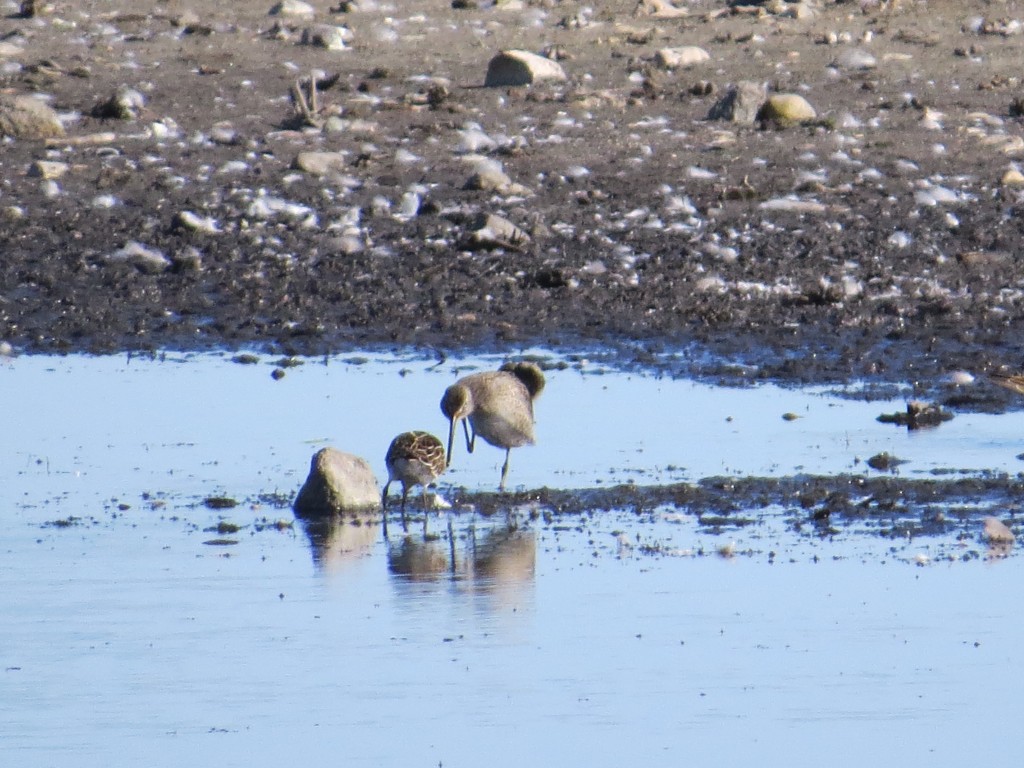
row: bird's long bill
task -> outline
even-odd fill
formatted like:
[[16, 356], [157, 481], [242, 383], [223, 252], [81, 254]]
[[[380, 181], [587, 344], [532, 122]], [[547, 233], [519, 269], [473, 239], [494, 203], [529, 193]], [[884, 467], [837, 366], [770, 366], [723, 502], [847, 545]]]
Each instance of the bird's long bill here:
[[452, 454], [454, 438], [454, 434], [456, 430], [457, 419], [453, 418], [448, 421], [450, 422], [446, 456], [446, 467], [450, 466]]

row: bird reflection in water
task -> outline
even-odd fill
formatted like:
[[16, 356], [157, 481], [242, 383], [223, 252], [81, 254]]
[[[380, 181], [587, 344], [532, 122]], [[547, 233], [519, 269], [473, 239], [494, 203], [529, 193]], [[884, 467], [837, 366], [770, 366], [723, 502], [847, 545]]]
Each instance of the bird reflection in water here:
[[495, 601], [489, 608], [504, 606], [516, 607], [522, 602], [523, 592], [534, 584], [536, 559], [536, 537], [534, 531], [521, 529], [507, 521], [479, 528], [475, 520], [457, 537], [449, 521], [448, 537], [444, 538], [407, 535], [388, 542], [388, 569], [393, 578], [400, 583], [419, 583], [430, 582], [451, 584], [455, 592], [491, 596]]

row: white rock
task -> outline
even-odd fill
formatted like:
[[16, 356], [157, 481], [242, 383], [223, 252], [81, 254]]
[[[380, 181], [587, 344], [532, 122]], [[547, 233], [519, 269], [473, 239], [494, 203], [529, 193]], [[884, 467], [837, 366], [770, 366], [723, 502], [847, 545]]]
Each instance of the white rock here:
[[668, 0], [639, 0], [633, 14], [639, 16], [650, 16], [654, 18], [663, 19], [679, 18], [687, 16], [689, 12], [686, 8], [678, 7]]
[[185, 211], [179, 211], [174, 218], [175, 225], [189, 230], [211, 234], [215, 234], [221, 232], [218, 222], [211, 217], [204, 217], [187, 210]]
[[710, 60], [710, 54], [702, 48], [695, 46], [685, 46], [673, 48], [664, 48], [657, 51], [654, 58], [657, 65], [662, 68], [671, 69], [691, 67]]
[[868, 52], [861, 49], [848, 49], [839, 55], [834, 62], [834, 66], [845, 70], [858, 71], [872, 69], [877, 66], [877, 61], [875, 57]]
[[804, 200], [792, 197], [784, 197], [772, 199], [762, 202], [759, 206], [760, 209], [770, 211], [781, 211], [799, 213], [824, 213], [828, 207], [818, 201]]
[[261, 194], [252, 201], [247, 210], [247, 214], [251, 217], [261, 219], [273, 218], [280, 215], [285, 217], [294, 219], [306, 217], [313, 213], [312, 209], [307, 206], [289, 201], [272, 195]]
[[155, 274], [167, 270], [172, 263], [163, 252], [135, 241], [128, 241], [123, 247], [111, 253], [107, 257], [109, 261], [118, 262], [125, 262], [133, 265], [141, 271], [151, 274]]
[[93, 207], [98, 208], [107, 209], [112, 208], [120, 204], [119, 199], [113, 195], [109, 194], [99, 195], [93, 198], [92, 203]]
[[422, 202], [419, 194], [415, 191], [408, 191], [403, 194], [396, 217], [401, 220], [406, 221], [410, 220], [417, 215]]
[[505, 50], [491, 59], [484, 83], [486, 87], [507, 87], [528, 85], [543, 80], [565, 81], [567, 77], [561, 65], [551, 59], [523, 50]]
[[477, 126], [474, 125], [458, 131], [459, 140], [455, 152], [468, 153], [490, 152], [497, 148], [497, 142]]
[[315, 15], [315, 8], [308, 3], [297, 0], [282, 0], [270, 9], [269, 14], [294, 17], [311, 18]]

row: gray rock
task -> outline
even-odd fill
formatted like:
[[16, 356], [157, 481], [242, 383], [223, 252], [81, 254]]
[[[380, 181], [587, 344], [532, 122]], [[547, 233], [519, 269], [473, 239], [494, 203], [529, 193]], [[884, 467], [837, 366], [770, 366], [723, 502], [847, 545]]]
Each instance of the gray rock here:
[[319, 24], [303, 30], [301, 41], [302, 44], [319, 47], [334, 51], [339, 51], [348, 49], [346, 43], [352, 39], [352, 32], [346, 27], [337, 26], [326, 24]]
[[346, 154], [341, 152], [317, 151], [305, 151], [298, 154], [293, 163], [294, 168], [316, 176], [324, 176], [345, 171], [348, 161]]
[[567, 77], [560, 64], [543, 56], [522, 50], [506, 50], [493, 57], [489, 64], [485, 80], [485, 87], [508, 87], [528, 85], [543, 80], [565, 81]]
[[471, 232], [463, 245], [471, 249], [518, 248], [530, 242], [530, 236], [522, 229], [503, 217], [493, 214], [480, 214], [471, 225]]
[[30, 96], [18, 96], [12, 97], [0, 96], [0, 135], [14, 138], [35, 139], [61, 137], [65, 135], [64, 129], [55, 111], [38, 99]]
[[379, 509], [381, 501], [381, 489], [369, 463], [363, 458], [332, 448], [323, 448], [312, 457], [310, 472], [293, 505], [296, 515], [303, 517], [316, 517], [351, 511]]
[[145, 107], [145, 98], [139, 91], [122, 85], [106, 100], [96, 104], [91, 111], [93, 117], [104, 119], [134, 120]]
[[742, 81], [729, 88], [727, 92], [710, 110], [708, 116], [708, 120], [722, 120], [740, 124], [752, 125], [757, 118], [758, 111], [766, 98], [766, 90], [765, 85], [748, 81]]

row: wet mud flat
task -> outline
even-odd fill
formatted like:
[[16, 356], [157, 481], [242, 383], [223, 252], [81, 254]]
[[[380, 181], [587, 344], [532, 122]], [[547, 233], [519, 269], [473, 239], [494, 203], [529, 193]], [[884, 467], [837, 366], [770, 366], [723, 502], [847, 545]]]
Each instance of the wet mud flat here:
[[[60, 114], [66, 137], [5, 140], [0, 279], [0, 338], [24, 352], [258, 348], [280, 354], [317, 354], [367, 348], [512, 351], [528, 346], [604, 346], [626, 363], [662, 364], [667, 353], [679, 374], [810, 382], [857, 378], [932, 382], [953, 368], [981, 372], [1021, 363], [1022, 221], [1015, 164], [1023, 153], [1014, 18], [952, 2], [772, 4], [744, 9], [703, 1], [672, 17], [642, 11], [630, 0], [579, 9], [556, 3], [345, 3], [290, 17], [258, 4], [222, 6], [197, 2], [137, 2], [126, 12], [98, 2], [42, 4], [32, 17], [7, 2], [3, 83], [6, 93], [40, 97]], [[820, 118], [805, 125], [742, 125], [707, 119], [715, 103], [738, 81], [767, 81], [769, 93], [801, 93]], [[507, 47], [548, 52], [565, 69], [567, 79], [519, 88], [481, 88], [491, 57]], [[322, 72], [319, 115], [300, 121], [288, 93], [309, 72]], [[690, 68], [662, 68], [659, 50], [699, 46], [709, 58]], [[325, 27], [344, 28], [342, 50], [310, 44]], [[513, 226], [514, 237], [488, 239], [493, 215]], [[330, 156], [327, 169], [309, 170], [308, 153]]]
[[[641, 523], [678, 518], [711, 537], [766, 526], [798, 541], [853, 536], [908, 542], [923, 539], [969, 556], [979, 551], [985, 518], [998, 517], [1017, 531], [1023, 476], [1020, 469], [1020, 414], [967, 409], [932, 427], [914, 430], [887, 421], [914, 389], [872, 393], [797, 389], [768, 385], [728, 388], [577, 362], [535, 352], [530, 359], [543, 360], [549, 383], [537, 404], [539, 445], [513, 450], [508, 493], [495, 493], [503, 452], [483, 444], [471, 456], [458, 447], [451, 467], [436, 482], [441, 505], [429, 518], [440, 533], [448, 514], [461, 526], [478, 516], [491, 521], [518, 520], [530, 525], [579, 527], [600, 516]], [[281, 361], [276, 357], [222, 355], [18, 357], [8, 360], [2, 373], [15, 400], [51, 402], [46, 412], [30, 408], [11, 414], [2, 447], [9, 458], [9, 503], [50, 528], [101, 524], [105, 518], [161, 517], [197, 509], [220, 514], [226, 536], [234, 525], [255, 533], [292, 519], [292, 506], [316, 449], [329, 444], [367, 459], [378, 478], [387, 478], [382, 459], [393, 434], [414, 427], [440, 432], [447, 423], [437, 406], [441, 391], [461, 374], [495, 368], [500, 357], [463, 359], [449, 368], [423, 357]], [[408, 503], [414, 531], [424, 522], [418, 490]], [[401, 529], [396, 496], [389, 501], [389, 524]], [[393, 404], [383, 412], [363, 405], [380, 400]], [[325, 524], [357, 524], [343, 517]], [[591, 421], [603, 413], [600, 433]], [[366, 522], [380, 527], [379, 514]]]

